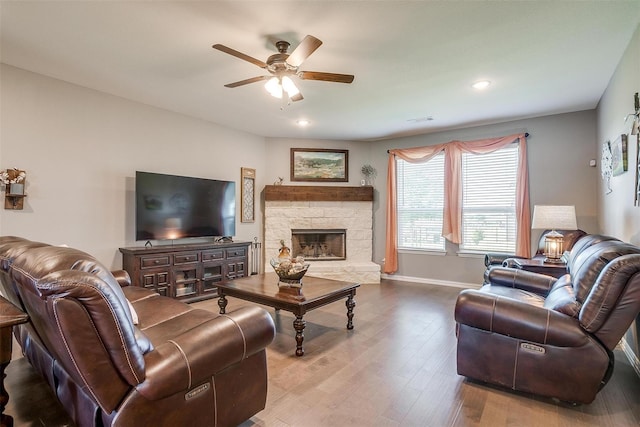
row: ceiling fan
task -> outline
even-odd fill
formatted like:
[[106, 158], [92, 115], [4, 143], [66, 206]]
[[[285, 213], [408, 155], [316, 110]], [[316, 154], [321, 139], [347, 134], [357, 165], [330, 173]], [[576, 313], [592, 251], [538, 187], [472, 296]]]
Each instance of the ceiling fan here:
[[269, 56], [265, 62], [252, 57], [220, 44], [214, 44], [213, 48], [256, 65], [268, 71], [272, 75], [259, 76], [223, 85], [229, 88], [233, 88], [256, 82], [267, 80], [265, 87], [272, 96], [282, 98], [284, 94], [292, 101], [299, 101], [304, 98], [290, 77], [296, 76], [303, 80], [315, 80], [331, 82], [350, 83], [354, 80], [354, 75], [299, 70], [300, 65], [316, 50], [320, 47], [322, 41], [308, 34], [291, 54], [287, 53], [290, 43], [280, 40], [275, 43], [278, 53]]

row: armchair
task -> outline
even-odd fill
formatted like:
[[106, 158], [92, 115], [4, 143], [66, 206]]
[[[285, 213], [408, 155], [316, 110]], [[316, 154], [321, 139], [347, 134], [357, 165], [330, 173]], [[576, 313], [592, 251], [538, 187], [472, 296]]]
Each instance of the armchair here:
[[568, 274], [558, 278], [511, 268], [495, 267], [488, 274], [488, 282], [478, 290], [461, 291], [455, 306], [455, 313], [457, 341], [457, 370], [459, 374], [477, 380], [517, 390], [577, 403], [590, 403], [610, 378], [614, 364], [613, 350], [640, 311], [640, 248], [605, 236], [585, 236], [577, 242], [568, 257]]

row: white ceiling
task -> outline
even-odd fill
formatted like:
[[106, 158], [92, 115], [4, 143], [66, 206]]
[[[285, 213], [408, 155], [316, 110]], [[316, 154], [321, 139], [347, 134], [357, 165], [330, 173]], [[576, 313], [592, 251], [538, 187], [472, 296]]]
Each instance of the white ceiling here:
[[[282, 1], [0, 1], [1, 61], [7, 64], [136, 101], [268, 137], [370, 140], [595, 108], [640, 21], [640, 1]], [[305, 70], [355, 74], [351, 85], [316, 81], [296, 81], [306, 99], [281, 109], [281, 103], [267, 94], [260, 82], [229, 90], [224, 84], [265, 74], [261, 68], [210, 48], [218, 42], [263, 61], [276, 50], [271, 41], [281, 37], [295, 45], [308, 33], [325, 42], [300, 68]], [[492, 80], [492, 86], [480, 93], [470, 86], [479, 79]], [[311, 120], [311, 126], [301, 129], [294, 125], [299, 117]]]

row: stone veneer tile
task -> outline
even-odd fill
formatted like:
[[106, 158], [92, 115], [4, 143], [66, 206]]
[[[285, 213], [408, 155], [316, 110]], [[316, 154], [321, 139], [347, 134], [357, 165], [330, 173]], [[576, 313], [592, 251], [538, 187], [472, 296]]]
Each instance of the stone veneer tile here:
[[331, 279], [364, 283], [380, 283], [380, 266], [372, 262], [372, 250], [373, 202], [303, 202], [269, 201], [265, 204], [265, 234], [264, 254], [266, 268], [270, 268], [269, 261], [272, 257], [277, 256], [281, 238], [289, 247], [291, 243], [291, 229], [346, 229], [347, 237], [346, 251], [347, 259], [343, 261], [318, 261], [312, 262], [312, 268], [307, 274]]

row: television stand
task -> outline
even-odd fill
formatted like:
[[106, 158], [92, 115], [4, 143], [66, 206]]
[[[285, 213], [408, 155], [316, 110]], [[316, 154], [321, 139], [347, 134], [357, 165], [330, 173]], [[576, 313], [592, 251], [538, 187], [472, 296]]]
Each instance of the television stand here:
[[132, 285], [151, 289], [163, 295], [190, 302], [217, 297], [217, 284], [222, 283], [248, 275], [248, 255], [250, 242], [223, 242], [164, 245], [152, 247], [132, 247], [118, 248], [123, 257], [123, 269], [127, 271], [131, 277]]

